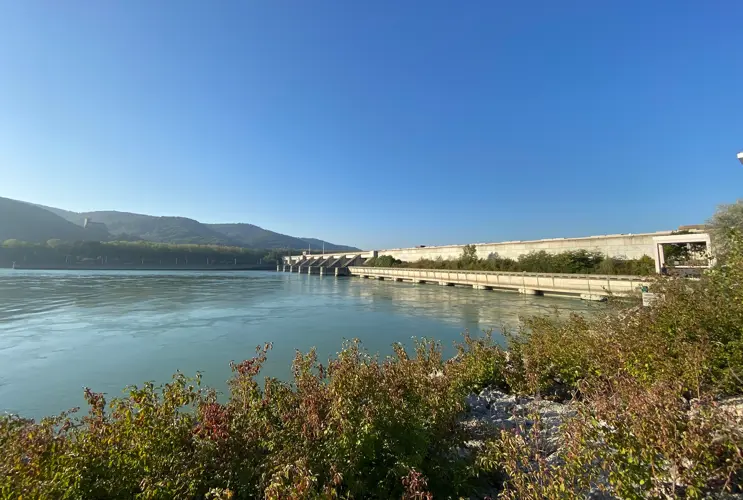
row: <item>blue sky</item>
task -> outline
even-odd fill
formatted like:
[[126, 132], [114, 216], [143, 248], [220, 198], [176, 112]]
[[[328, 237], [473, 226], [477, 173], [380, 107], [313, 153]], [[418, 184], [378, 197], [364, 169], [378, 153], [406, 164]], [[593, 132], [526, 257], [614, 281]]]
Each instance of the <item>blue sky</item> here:
[[108, 209], [190, 217], [206, 222], [250, 222], [276, 231], [370, 248], [508, 240], [661, 230], [704, 221], [719, 203], [735, 201], [743, 192], [743, 166], [734, 158], [743, 145], [743, 5], [738, 1], [523, 1], [328, 1], [198, 2], [194, 1], [56, 2], [0, 0], [0, 195], [79, 211]]

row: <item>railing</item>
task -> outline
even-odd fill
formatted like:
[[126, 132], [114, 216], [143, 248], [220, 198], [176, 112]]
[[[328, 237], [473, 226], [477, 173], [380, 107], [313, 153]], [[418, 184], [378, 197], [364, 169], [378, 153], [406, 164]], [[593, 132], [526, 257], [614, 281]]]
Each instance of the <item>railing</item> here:
[[564, 273], [546, 273], [490, 271], [472, 270], [457, 270], [443, 269], [421, 268], [391, 268], [367, 266], [354, 266], [349, 268], [356, 274], [372, 274], [379, 271], [389, 271], [426, 272], [449, 273], [462, 273], [488, 275], [538, 277], [553, 277], [583, 279], [602, 279], [638, 281], [646, 282], [650, 280], [649, 276], [628, 275], [612, 275], [590, 274]]

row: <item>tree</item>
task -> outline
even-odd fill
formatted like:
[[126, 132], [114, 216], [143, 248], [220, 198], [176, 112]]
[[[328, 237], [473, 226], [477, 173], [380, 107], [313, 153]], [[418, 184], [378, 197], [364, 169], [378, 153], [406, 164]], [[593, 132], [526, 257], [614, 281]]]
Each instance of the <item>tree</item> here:
[[729, 253], [731, 246], [733, 233], [743, 231], [743, 200], [738, 200], [736, 203], [719, 205], [713, 216], [707, 222], [708, 229], [712, 238], [712, 244], [717, 258], [724, 258]]
[[460, 261], [465, 267], [473, 265], [478, 263], [477, 250], [475, 245], [470, 244], [463, 247], [463, 253]]
[[284, 256], [288, 255], [289, 251], [285, 249], [272, 249], [263, 257], [263, 261], [268, 262], [275, 262], [279, 263], [283, 262]]

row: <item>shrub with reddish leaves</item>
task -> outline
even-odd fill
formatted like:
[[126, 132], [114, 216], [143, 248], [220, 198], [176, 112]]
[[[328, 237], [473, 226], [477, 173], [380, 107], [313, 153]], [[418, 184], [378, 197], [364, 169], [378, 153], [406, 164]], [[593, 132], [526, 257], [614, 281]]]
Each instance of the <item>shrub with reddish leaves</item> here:
[[259, 346], [256, 357], [231, 365], [230, 398], [225, 404], [218, 401], [214, 392], [200, 388], [200, 378], [189, 379], [178, 373], [170, 384], [128, 388], [127, 396], [107, 402], [102, 395], [86, 390], [89, 412], [78, 419], [67, 415], [37, 423], [14, 417], [0, 418], [0, 490], [2, 498], [168, 498], [242, 498], [391, 497], [428, 498], [427, 490], [463, 494], [469, 489], [468, 461], [452, 453], [464, 438], [457, 430], [457, 420], [464, 410], [463, 393], [448, 377], [430, 376], [445, 369], [439, 344], [419, 342], [412, 357], [400, 346], [395, 346], [395, 356], [384, 360], [366, 353], [358, 342], [350, 342], [325, 366], [319, 363], [314, 351], [295, 356], [291, 384], [268, 378], [262, 383], [256, 381], [271, 345]]

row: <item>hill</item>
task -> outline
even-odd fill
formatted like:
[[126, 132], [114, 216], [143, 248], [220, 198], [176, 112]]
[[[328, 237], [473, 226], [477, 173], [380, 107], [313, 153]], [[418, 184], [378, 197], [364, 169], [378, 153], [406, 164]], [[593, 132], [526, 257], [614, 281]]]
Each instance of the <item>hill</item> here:
[[42, 243], [52, 239], [58, 239], [68, 241], [78, 241], [82, 240], [97, 241], [105, 241], [109, 239], [109, 235], [105, 228], [98, 227], [84, 228], [69, 221], [54, 213], [34, 205], [19, 201], [0, 197], [0, 242], [11, 239], [29, 242]]
[[183, 217], [161, 216], [152, 216], [132, 213], [112, 211], [81, 212], [77, 219], [89, 218], [96, 222], [104, 223], [114, 238], [125, 235], [129, 237], [133, 236], [142, 239], [155, 242], [182, 244], [200, 244], [237, 245], [226, 236], [195, 220]]
[[95, 222], [105, 224], [112, 239], [140, 239], [157, 242], [181, 244], [212, 244], [238, 246], [246, 248], [277, 249], [282, 248], [303, 249], [309, 246], [315, 250], [324, 247], [328, 251], [352, 251], [357, 249], [349, 246], [339, 245], [313, 238], [299, 238], [271, 231], [252, 224], [244, 223], [205, 224], [193, 219], [183, 217], [157, 216], [115, 211], [74, 212], [46, 206], [36, 205], [78, 226], [82, 226], [86, 217]]
[[252, 248], [284, 248], [303, 249], [311, 245], [312, 248], [322, 248], [324, 242], [325, 250], [335, 251], [358, 250], [355, 248], [331, 243], [316, 239], [298, 238], [267, 230], [255, 225], [244, 223], [236, 223], [232, 224], [208, 224], [209, 227], [223, 234], [236, 242], [240, 246], [244, 246]]

